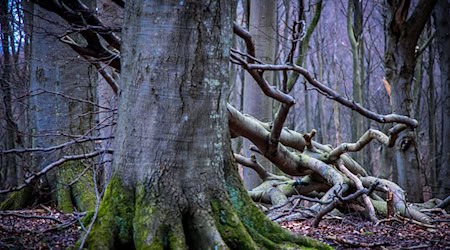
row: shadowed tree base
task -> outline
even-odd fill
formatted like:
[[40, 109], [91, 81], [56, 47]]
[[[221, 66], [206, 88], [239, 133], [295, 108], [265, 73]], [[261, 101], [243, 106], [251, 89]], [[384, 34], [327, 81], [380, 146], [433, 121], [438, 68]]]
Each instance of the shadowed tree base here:
[[[235, 169], [225, 169], [226, 181], [226, 191], [221, 188], [214, 191], [208, 198], [197, 202], [208, 205], [194, 211], [188, 209], [182, 212], [178, 209], [162, 207], [161, 203], [151, 202], [159, 199], [145, 191], [141, 186], [133, 190], [124, 186], [118, 177], [114, 177], [109, 184], [96, 221], [87, 241], [88, 249], [121, 249], [125, 247], [139, 249], [263, 249], [332, 249], [325, 244], [307, 237], [294, 235], [271, 221], [256, 207], [244, 189]], [[169, 197], [174, 194], [159, 194], [162, 196]], [[190, 206], [199, 208], [196, 203]]]

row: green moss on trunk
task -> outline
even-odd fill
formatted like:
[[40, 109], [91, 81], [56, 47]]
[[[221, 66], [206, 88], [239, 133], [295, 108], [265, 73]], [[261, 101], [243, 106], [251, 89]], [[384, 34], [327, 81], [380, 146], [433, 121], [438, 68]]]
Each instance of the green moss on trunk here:
[[12, 210], [21, 209], [27, 206], [32, 204], [35, 200], [32, 194], [31, 186], [27, 186], [27, 187], [11, 194], [10, 195], [7, 199], [0, 204], [0, 210]]
[[[79, 174], [83, 172], [86, 168], [79, 162], [70, 162], [65, 164], [58, 170], [57, 179], [57, 191], [56, 196], [58, 209], [59, 209], [65, 212], [73, 212], [74, 207], [81, 211], [85, 211], [94, 210], [96, 202], [94, 181], [92, 176], [92, 170], [88, 170], [80, 178]], [[76, 182], [69, 186], [67, 185], [77, 179], [79, 177]]]
[[186, 244], [181, 219], [181, 215], [177, 215], [173, 212], [166, 211], [162, 211], [156, 202], [157, 196], [146, 190], [144, 185], [139, 185], [136, 191], [135, 212], [133, 220], [133, 224], [134, 240], [136, 249], [182, 249], [186, 248]]
[[87, 242], [89, 249], [111, 249], [134, 248], [133, 241], [133, 231], [132, 224], [134, 212], [134, 191], [123, 186], [119, 178], [113, 177], [109, 183], [99, 210], [97, 220], [94, 225], [91, 232], [88, 237]]
[[240, 219], [247, 229], [253, 239], [257, 244], [265, 249], [298, 249], [300, 245], [302, 248], [325, 249], [332, 249], [331, 247], [319, 241], [300, 235], [295, 235], [285, 230], [267, 218], [268, 217], [256, 207], [244, 188], [238, 175], [236, 170], [232, 168], [236, 168], [235, 164], [230, 164], [226, 174], [226, 185], [229, 196], [234, 209], [237, 213]]
[[214, 200], [211, 204], [214, 215], [215, 223], [222, 237], [226, 243], [229, 248], [234, 249], [257, 249], [257, 246], [249, 234], [237, 215], [233, 210], [232, 206], [226, 202], [219, 200]]

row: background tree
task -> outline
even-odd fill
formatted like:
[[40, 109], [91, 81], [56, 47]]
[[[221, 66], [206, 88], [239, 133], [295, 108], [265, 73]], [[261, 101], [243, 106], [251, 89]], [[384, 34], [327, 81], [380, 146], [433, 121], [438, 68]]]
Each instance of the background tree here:
[[[94, 123], [94, 105], [92, 104], [95, 100], [95, 77], [89, 63], [84, 62], [84, 60], [68, 46], [60, 42], [58, 38], [65, 34], [66, 28], [47, 20], [54, 20], [63, 23], [58, 16], [35, 5], [33, 17], [33, 27], [31, 47], [31, 65], [30, 92], [36, 95], [30, 99], [31, 113], [31, 129], [33, 136], [31, 144], [33, 148], [46, 148], [66, 142], [68, 138], [82, 139], [94, 135], [89, 131]], [[92, 172], [79, 176], [88, 167], [81, 162], [65, 163], [58, 171], [56, 176], [48, 175], [48, 185], [57, 190], [56, 195], [58, 207], [66, 211], [72, 211], [73, 207], [83, 211], [94, 208], [95, 202]], [[33, 154], [34, 165], [40, 170], [61, 157], [61, 151], [56, 151], [51, 154], [38, 152]], [[65, 149], [66, 154], [82, 154], [90, 151], [93, 147], [92, 142], [84, 145], [76, 145]], [[69, 184], [79, 178], [74, 184]], [[80, 38], [73, 36], [75, 40]]]
[[[0, 126], [2, 146], [6, 150], [15, 148], [17, 144], [20, 144], [20, 139], [18, 133], [18, 129], [13, 115], [12, 100], [12, 70], [13, 60], [11, 50], [11, 42], [14, 42], [11, 26], [11, 13], [8, 0], [2, 0], [0, 5], [1, 11], [0, 19], [2, 42], [2, 56], [0, 87], [0, 99], [1, 97], [0, 111], [1, 117], [4, 117]], [[0, 186], [4, 188], [9, 185], [16, 185], [18, 182], [18, 177], [20, 176], [16, 167], [16, 160], [14, 155], [0, 155]]]
[[[347, 14], [347, 29], [349, 41], [350, 41], [352, 58], [352, 82], [353, 86], [352, 90], [353, 100], [358, 103], [360, 103], [365, 106], [366, 102], [363, 96], [365, 80], [364, 73], [364, 51], [363, 28], [363, 6], [361, 1], [355, 0], [348, 1]], [[351, 137], [352, 141], [356, 141], [364, 132], [366, 129], [364, 118], [354, 110], [351, 115]], [[359, 151], [355, 155], [355, 159], [367, 170], [371, 169], [369, 168], [370, 161], [365, 153], [367, 149]]]
[[449, 14], [450, 8], [450, 2], [443, 0], [438, 0], [434, 13], [436, 32], [436, 39], [439, 55], [440, 78], [442, 95], [441, 99], [442, 99], [441, 109], [442, 117], [441, 147], [440, 152], [441, 155], [439, 164], [437, 164], [436, 174], [437, 178], [437, 182], [434, 187], [433, 192], [437, 197], [445, 198], [450, 193], [450, 179], [445, 177], [450, 175], [450, 143], [448, 139], [450, 136], [450, 59], [450, 52], [449, 35], [448, 31], [450, 28], [450, 18]]
[[[266, 0], [254, 1], [250, 1], [249, 16], [249, 32], [254, 37], [255, 45], [255, 52], [258, 57], [265, 62], [271, 63], [275, 62], [277, 22], [277, 2], [272, 0]], [[255, 84], [252, 77], [247, 73], [245, 77], [243, 107], [244, 112], [251, 115], [260, 120], [269, 122], [272, 121], [273, 111], [273, 104], [272, 100], [266, 97], [259, 88], [255, 88]], [[254, 170], [247, 168], [243, 168], [243, 177], [244, 183], [247, 189], [252, 189], [260, 184], [261, 180]], [[273, 169], [269, 161], [262, 157], [257, 156], [258, 161], [268, 168], [272, 173]], [[250, 144], [249, 140], [244, 140], [243, 149], [245, 155], [250, 156], [252, 153], [249, 148]], [[274, 76], [273, 72], [269, 72], [264, 76], [269, 82], [274, 82]]]
[[[386, 29], [387, 41], [385, 56], [386, 78], [392, 88], [391, 96], [393, 112], [404, 115], [411, 116], [413, 106], [412, 91], [413, 75], [417, 57], [416, 50], [417, 41], [427, 21], [436, 2], [437, 1], [419, 1], [409, 15], [410, 1], [387, 1]], [[398, 176], [398, 182], [400, 186], [404, 187], [411, 200], [416, 201], [423, 201], [422, 184], [420, 177], [420, 165], [418, 155], [417, 142], [413, 131], [404, 131], [400, 136], [395, 147], [394, 158]]]

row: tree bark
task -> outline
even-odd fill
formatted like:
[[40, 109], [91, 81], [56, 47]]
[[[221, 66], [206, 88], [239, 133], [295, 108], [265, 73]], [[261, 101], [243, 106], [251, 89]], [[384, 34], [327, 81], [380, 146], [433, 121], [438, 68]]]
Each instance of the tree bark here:
[[[408, 19], [408, 12], [410, 1], [396, 1], [387, 1], [386, 29], [387, 41], [385, 56], [385, 69], [386, 79], [392, 87], [391, 93], [393, 113], [409, 116], [413, 116], [412, 107], [413, 103], [411, 90], [412, 90], [413, 75], [416, 62], [416, 47], [419, 36], [427, 21], [437, 0], [427, 1], [423, 0], [419, 1]], [[422, 185], [420, 175], [420, 166], [418, 156], [417, 142], [413, 131], [409, 130], [400, 134], [396, 142], [394, 155], [398, 176], [398, 183], [408, 194], [410, 201], [423, 201]]]
[[[0, 3], [0, 11], [1, 9], [0, 19], [2, 42], [2, 51], [3, 61], [0, 83], [0, 116], [6, 118], [0, 124], [0, 128], [1, 134], [0, 138], [2, 142], [0, 147], [4, 149], [10, 149], [15, 148], [16, 144], [17, 128], [13, 114], [12, 107], [12, 89], [11, 87], [12, 61], [10, 49], [10, 37], [12, 34], [10, 19], [9, 2], [8, 0], [2, 0]], [[15, 156], [11, 154], [0, 154], [0, 188], [3, 188], [7, 186], [16, 185], [18, 181]]]
[[436, 186], [433, 191], [434, 195], [439, 198], [445, 198], [450, 193], [450, 179], [448, 178], [450, 175], [450, 98], [450, 46], [449, 42], [450, 38], [449, 32], [450, 28], [450, 3], [445, 0], [438, 0], [434, 13], [436, 32], [436, 41], [439, 54], [439, 64], [441, 73], [440, 74], [442, 97], [443, 102], [441, 107], [442, 111], [442, 123], [440, 159], [436, 172], [437, 180]]
[[[113, 167], [113, 175], [100, 208], [97, 220], [87, 242], [90, 249], [134, 248], [145, 249], [279, 249], [296, 246], [291, 243], [319, 247], [325, 247], [308, 239], [294, 237], [273, 224], [252, 204], [243, 187], [231, 158], [226, 106], [229, 54], [232, 38], [232, 24], [235, 4], [231, 1], [137, 1], [127, 1], [122, 48], [122, 91], [119, 101], [119, 111]], [[148, 44], [153, 44], [152, 49], [148, 49]]]
[[[364, 76], [363, 72], [364, 66], [363, 47], [364, 47], [362, 39], [363, 23], [362, 2], [355, 0], [351, 0], [348, 2], [347, 23], [347, 31], [351, 47], [352, 59], [352, 66], [353, 100], [362, 105], [364, 104], [363, 95]], [[352, 111], [351, 116], [351, 137], [353, 142], [357, 141], [365, 131], [364, 124], [364, 118], [355, 111]], [[370, 159], [365, 159], [365, 152], [367, 149], [354, 153], [354, 159], [358, 162], [367, 170], [369, 170], [369, 166], [366, 162], [370, 163]]]
[[[275, 53], [276, 29], [277, 25], [276, 20], [277, 8], [276, 1], [270, 0], [262, 0], [260, 1], [250, 1], [249, 31], [254, 40], [256, 49], [255, 53], [258, 58], [267, 63], [273, 63], [275, 60]], [[250, 114], [260, 120], [268, 122], [272, 121], [273, 107], [273, 102], [271, 98], [267, 98], [257, 86], [251, 76], [247, 73], [245, 73], [243, 108], [244, 113]], [[256, 173], [251, 168], [243, 168], [243, 177], [244, 183], [247, 189], [251, 189], [259, 185], [262, 181]], [[270, 161], [258, 155], [256, 160], [271, 172], [274, 170]], [[251, 145], [249, 141], [244, 139], [244, 154], [249, 157], [252, 153], [249, 148]], [[268, 72], [263, 75], [273, 85], [274, 76], [273, 72]]]
[[[58, 39], [65, 31], [62, 19], [56, 15], [35, 5], [33, 16], [33, 25], [31, 47], [31, 61], [30, 91], [36, 94], [30, 99], [32, 147], [50, 147], [67, 141], [64, 135], [75, 137], [86, 134], [92, 127], [95, 118], [93, 105], [76, 99], [93, 102], [95, 97], [93, 84], [94, 78], [89, 64], [82, 59], [68, 46], [61, 43]], [[50, 173], [46, 175], [47, 183], [51, 190], [56, 190], [54, 195], [59, 208], [67, 212], [72, 211], [74, 207], [83, 211], [95, 208], [94, 183], [90, 170], [75, 183], [69, 186], [86, 167], [81, 162], [77, 161], [65, 164], [55, 173]], [[61, 151], [56, 151], [50, 154], [37, 152], [33, 154], [33, 164], [37, 172], [52, 162], [60, 158]], [[77, 154], [89, 152], [93, 147], [93, 143], [86, 145], [78, 145], [64, 149], [64, 154]], [[48, 20], [56, 20], [60, 25]], [[68, 96], [75, 99], [66, 98]]]

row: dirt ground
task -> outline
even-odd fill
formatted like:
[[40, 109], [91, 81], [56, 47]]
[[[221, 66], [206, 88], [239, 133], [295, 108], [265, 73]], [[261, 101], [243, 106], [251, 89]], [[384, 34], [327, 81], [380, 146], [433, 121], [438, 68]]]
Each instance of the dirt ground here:
[[[450, 216], [442, 213], [433, 217], [435, 221], [432, 228], [399, 219], [393, 219], [374, 224], [363, 220], [357, 216], [335, 217], [326, 217], [320, 224], [318, 228], [311, 228], [311, 220], [283, 222], [281, 226], [295, 233], [306, 235], [325, 242], [337, 249], [450, 249]], [[66, 249], [72, 247], [79, 238], [83, 229], [79, 222], [79, 216], [72, 214], [63, 214], [53, 209], [42, 206], [36, 209], [15, 211], [0, 211], [0, 249]]]

